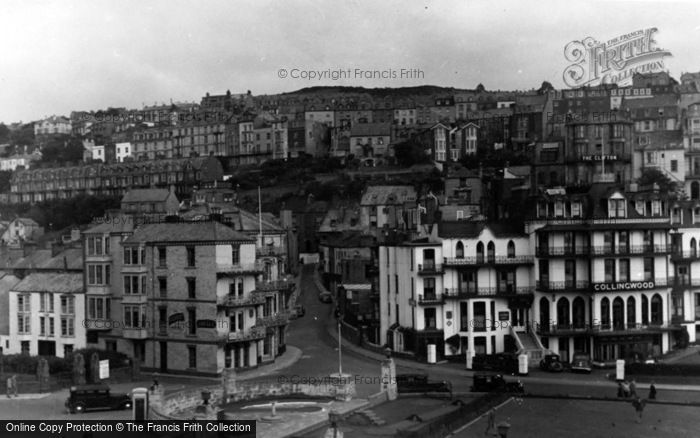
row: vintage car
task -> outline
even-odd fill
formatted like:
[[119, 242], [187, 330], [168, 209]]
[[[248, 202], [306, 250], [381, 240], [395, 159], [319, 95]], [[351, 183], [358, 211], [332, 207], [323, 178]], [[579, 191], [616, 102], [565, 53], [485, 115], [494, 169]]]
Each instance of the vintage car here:
[[544, 371], [555, 372], [562, 372], [564, 369], [564, 365], [561, 361], [559, 355], [555, 354], [546, 354], [540, 362], [540, 369]]
[[511, 381], [507, 381], [500, 375], [475, 374], [473, 377], [473, 384], [471, 388], [471, 392], [499, 392], [520, 393], [524, 393], [524, 386], [520, 380]]
[[570, 369], [573, 372], [580, 372], [591, 373], [592, 369], [592, 362], [589, 355], [584, 353], [575, 353], [571, 362]]
[[319, 300], [324, 303], [332, 303], [332, 295], [328, 292], [321, 292], [319, 295]]
[[427, 374], [398, 374], [396, 377], [397, 389], [399, 393], [418, 393], [441, 392], [452, 392], [452, 386], [450, 382], [446, 381], [430, 381]]
[[473, 357], [472, 362], [472, 370], [477, 371], [493, 371], [511, 374], [514, 374], [518, 372], [518, 360], [516, 354], [506, 353], [498, 353], [496, 354], [478, 354]]
[[111, 393], [109, 386], [98, 384], [93, 385], [84, 385], [74, 386], [70, 388], [70, 395], [64, 404], [70, 413], [82, 413], [88, 410], [99, 409], [108, 409], [115, 410], [131, 408], [132, 404], [131, 398], [128, 394], [116, 393]]

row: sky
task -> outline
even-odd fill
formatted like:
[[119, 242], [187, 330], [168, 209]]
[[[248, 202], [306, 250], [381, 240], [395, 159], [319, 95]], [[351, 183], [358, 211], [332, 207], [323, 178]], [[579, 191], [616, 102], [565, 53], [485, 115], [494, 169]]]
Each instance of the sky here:
[[[306, 0], [284, 1], [252, 0], [199, 1], [165, 0], [28, 1], [4, 0], [0, 5], [0, 122], [34, 121], [54, 114], [68, 116], [72, 110], [95, 110], [110, 107], [137, 109], [157, 103], [200, 101], [207, 92], [214, 94], [251, 92], [255, 95], [280, 93], [317, 85], [348, 85], [370, 87], [433, 85], [471, 89], [481, 82], [489, 90], [533, 89], [546, 80], [558, 88], [566, 88], [561, 75], [568, 64], [563, 49], [569, 42], [590, 37], [603, 41], [641, 29], [656, 27], [656, 44], [673, 55], [664, 59], [664, 66], [678, 80], [682, 72], [700, 71], [700, 59], [694, 43], [700, 40], [700, 1], [591, 1], [521, 1], [475, 0], [443, 1]], [[308, 78], [313, 72], [326, 72], [324, 78]]]

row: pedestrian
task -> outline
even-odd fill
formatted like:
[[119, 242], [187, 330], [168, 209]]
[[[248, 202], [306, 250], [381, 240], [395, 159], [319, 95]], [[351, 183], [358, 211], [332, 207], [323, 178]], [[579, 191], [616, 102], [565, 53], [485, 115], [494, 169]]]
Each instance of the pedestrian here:
[[627, 381], [623, 381], [621, 384], [623, 391], [624, 398], [628, 398], [630, 395], [630, 387]]
[[619, 383], [618, 381], [618, 386], [617, 397], [619, 398], [623, 398], [624, 396], [624, 391], [623, 386], [621, 380]]
[[487, 421], [488, 421], [486, 430], [484, 434], [485, 435], [489, 435], [493, 430], [495, 433], [495, 409], [491, 408], [490, 412], [489, 410]]
[[18, 395], [18, 390], [17, 377], [18, 376], [14, 375], [12, 377], [12, 387], [14, 395], [17, 399]]
[[637, 419], [637, 423], [641, 423], [643, 411], [647, 400], [643, 400], [638, 397], [637, 398], [633, 400], [632, 404], [635, 409], [636, 412], [638, 417]]
[[12, 388], [12, 377], [8, 377], [6, 382], [7, 394], [7, 398], [11, 398]]
[[636, 388], [636, 383], [635, 379], [632, 379], [629, 386], [630, 395], [631, 397], [635, 398], [637, 397]]
[[649, 388], [649, 399], [651, 400], [655, 400], [657, 391], [655, 386], [655, 382], [653, 381], [652, 381]]

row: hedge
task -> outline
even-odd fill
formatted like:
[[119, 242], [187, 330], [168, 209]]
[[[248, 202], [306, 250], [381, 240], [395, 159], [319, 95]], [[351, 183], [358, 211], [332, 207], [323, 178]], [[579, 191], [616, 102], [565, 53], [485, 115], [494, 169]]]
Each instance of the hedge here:
[[632, 375], [667, 376], [700, 376], [700, 364], [668, 364], [660, 363], [654, 364], [634, 363], [625, 365], [625, 373]]
[[[73, 365], [73, 357], [70, 355], [64, 358], [53, 356], [31, 356], [23, 354], [16, 354], [12, 355], [2, 355], [3, 367], [4, 373], [31, 374], [36, 374], [38, 363], [42, 357], [47, 360], [50, 374], [59, 373], [71, 372]], [[110, 368], [120, 368], [125, 366], [128, 356], [122, 353], [112, 351], [90, 348], [73, 351], [75, 353], [82, 353], [85, 361], [87, 369], [90, 365], [90, 360], [93, 353], [97, 352], [100, 360], [110, 359]]]

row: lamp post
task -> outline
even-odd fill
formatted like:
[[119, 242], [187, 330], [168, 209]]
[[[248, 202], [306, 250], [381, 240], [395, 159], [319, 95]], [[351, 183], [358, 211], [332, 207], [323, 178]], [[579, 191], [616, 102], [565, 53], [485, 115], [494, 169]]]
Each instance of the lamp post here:
[[338, 348], [339, 370], [339, 377], [343, 377], [342, 366], [342, 340], [341, 323], [343, 315], [342, 314], [339, 307], [336, 307], [335, 316], [337, 320], [338, 334]]

